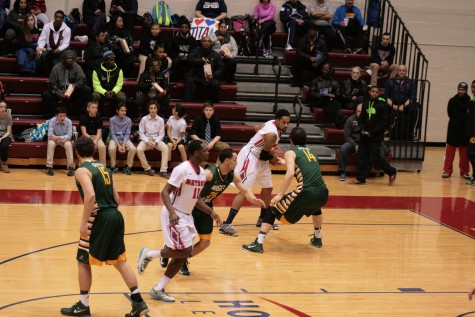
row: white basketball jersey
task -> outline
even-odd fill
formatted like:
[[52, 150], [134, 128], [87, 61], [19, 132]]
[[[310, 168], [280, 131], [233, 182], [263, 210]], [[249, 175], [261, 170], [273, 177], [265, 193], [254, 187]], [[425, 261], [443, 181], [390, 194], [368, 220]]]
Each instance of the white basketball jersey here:
[[280, 139], [280, 133], [277, 128], [275, 120], [268, 120], [264, 125], [251, 139], [245, 147], [246, 150], [250, 150], [256, 157], [259, 157], [262, 150], [265, 142], [264, 135], [270, 133], [274, 133], [277, 135], [277, 139], [274, 145], [277, 145]]
[[189, 161], [185, 161], [174, 168], [168, 183], [176, 187], [176, 190], [169, 195], [174, 209], [187, 214], [191, 214], [193, 208], [199, 198], [200, 193], [206, 181], [206, 176], [204, 170], [200, 165], [198, 173]]

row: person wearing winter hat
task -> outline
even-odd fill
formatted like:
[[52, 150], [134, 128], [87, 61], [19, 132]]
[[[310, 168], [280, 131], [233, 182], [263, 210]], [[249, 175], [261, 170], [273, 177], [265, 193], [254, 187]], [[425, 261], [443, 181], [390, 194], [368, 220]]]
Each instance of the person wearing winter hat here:
[[42, 99], [44, 110], [44, 118], [52, 118], [52, 108], [56, 102], [71, 100], [79, 100], [81, 105], [81, 110], [83, 114], [88, 112], [86, 110], [87, 104], [90, 100], [92, 91], [87, 85], [85, 75], [81, 67], [77, 62], [77, 56], [75, 51], [71, 50], [66, 50], [61, 54], [62, 62], [54, 66], [49, 76], [49, 84], [50, 88], [42, 92]]
[[460, 82], [457, 87], [458, 90], [456, 95], [451, 98], [448, 103], [447, 110], [449, 121], [448, 125], [445, 157], [442, 178], [449, 178], [453, 172], [453, 162], [457, 148], [459, 151], [459, 160], [460, 176], [467, 180], [471, 179], [469, 172], [470, 171], [467, 150], [469, 140], [466, 129], [468, 120], [467, 112], [470, 104], [470, 98], [467, 93], [468, 88], [468, 84], [464, 82]]
[[[115, 60], [116, 57], [113, 51], [107, 50], [103, 53], [103, 58], [104, 62], [97, 68], [93, 72], [92, 80], [93, 82], [93, 89], [92, 100], [98, 103], [104, 100], [113, 100], [118, 104], [126, 104], [126, 97], [125, 93], [121, 91], [124, 83], [123, 71], [116, 65]], [[102, 115], [106, 115], [106, 113], [102, 113]]]

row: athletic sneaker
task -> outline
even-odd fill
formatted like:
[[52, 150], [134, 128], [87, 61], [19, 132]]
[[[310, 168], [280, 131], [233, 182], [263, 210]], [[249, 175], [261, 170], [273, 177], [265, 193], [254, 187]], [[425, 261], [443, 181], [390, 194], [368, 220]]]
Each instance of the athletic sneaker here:
[[114, 166], [115, 167], [110, 167], [109, 169], [113, 175], [114, 174], [118, 171], [118, 168]]
[[[166, 268], [168, 266], [169, 258], [164, 257], [160, 257], [160, 264], [162, 268]], [[165, 243], [163, 246], [163, 249], [167, 248], [166, 247]]]
[[442, 178], [448, 178], [452, 175], [450, 174], [446, 172], [445, 171], [442, 175]]
[[132, 304], [132, 308], [131, 312], [125, 315], [125, 317], [138, 317], [146, 315], [149, 311], [149, 310], [145, 302], [146, 301], [136, 302], [133, 301]]
[[175, 302], [175, 298], [170, 296], [166, 293], [164, 289], [157, 291], [153, 288], [152, 289], [149, 293], [149, 295], [153, 298], [157, 300], [161, 300], [165, 302]]
[[149, 248], [143, 247], [140, 252], [139, 257], [137, 261], [137, 270], [140, 275], [142, 275], [144, 272], [149, 263], [152, 259], [148, 258], [147, 255], [147, 254], [150, 250]]
[[153, 176], [155, 174], [155, 170], [151, 169], [149, 169], [145, 171], [149, 176]]
[[51, 167], [46, 167], [46, 175], [51, 176], [55, 175], [54, 174], [53, 168]]
[[219, 230], [220, 233], [231, 236], [238, 236], [238, 232], [233, 229], [233, 225], [231, 224], [226, 224], [224, 222]]
[[390, 176], [389, 175], [389, 180], [388, 184], [389, 186], [393, 185], [396, 179], [397, 173], [397, 169], [394, 174]]
[[475, 186], [475, 179], [471, 180], [467, 180], [466, 183], [468, 185], [470, 185]]
[[62, 315], [67, 316], [74, 316], [89, 317], [91, 316], [90, 309], [89, 307], [82, 304], [83, 303], [79, 301], [72, 306], [73, 307], [67, 308], [61, 308], [60, 312], [61, 312]]
[[322, 248], [322, 238], [317, 238], [312, 234], [313, 237], [310, 240], [310, 244], [318, 248]]
[[72, 166], [71, 168], [68, 168], [67, 176], [74, 176], [75, 170]]
[[124, 174], [127, 175], [132, 175], [132, 171], [130, 167], [126, 165], [124, 168]]
[[180, 274], [184, 275], [185, 276], [189, 276], [191, 274], [189, 270], [189, 263], [187, 259], [180, 270]]
[[343, 171], [343, 173], [340, 173], [339, 180], [340, 181], [345, 181], [346, 179], [346, 175]]
[[264, 253], [263, 246], [260, 242], [259, 244], [256, 237], [255, 241], [249, 244], [244, 244], [242, 245], [242, 249], [248, 251], [256, 253]]
[[471, 174], [466, 173], [468, 174], [461, 175], [461, 179], [462, 178], [466, 180], [470, 180], [473, 178], [469, 175]]

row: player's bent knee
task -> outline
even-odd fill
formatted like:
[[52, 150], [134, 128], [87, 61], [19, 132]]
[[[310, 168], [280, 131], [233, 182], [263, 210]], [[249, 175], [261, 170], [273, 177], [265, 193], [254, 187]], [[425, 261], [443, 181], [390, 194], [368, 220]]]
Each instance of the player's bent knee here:
[[317, 211], [313, 214], [311, 215], [316, 216], [322, 215], [322, 212], [320, 208], [318, 211]]

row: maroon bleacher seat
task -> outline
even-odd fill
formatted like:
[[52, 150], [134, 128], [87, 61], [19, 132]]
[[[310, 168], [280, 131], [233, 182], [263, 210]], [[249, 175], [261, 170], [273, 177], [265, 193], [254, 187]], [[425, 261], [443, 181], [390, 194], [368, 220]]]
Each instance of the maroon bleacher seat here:
[[[346, 68], [346, 67], [350, 68], [356, 66], [363, 68], [370, 65], [371, 60], [371, 56], [367, 54], [351, 54], [346, 53], [330, 52], [329, 55], [328, 62], [332, 65], [336, 65], [340, 68]], [[295, 62], [296, 56], [296, 51], [284, 51], [283, 61], [287, 65], [291, 65]]]
[[340, 145], [344, 143], [344, 131], [343, 129], [333, 128], [324, 128], [324, 139], [326, 144], [338, 144]]
[[[323, 112], [323, 109], [319, 108], [314, 108], [313, 113], [314, 122], [317, 123], [322, 124], [326, 124], [331, 123], [331, 121], [327, 114]], [[344, 109], [342, 109], [343, 114], [348, 116], [348, 117], [354, 114], [354, 110]]]
[[[220, 89], [220, 100], [232, 101], [236, 99], [237, 89], [237, 85], [221, 84]], [[181, 82], [170, 83], [171, 88], [170, 90], [171, 98], [182, 99], [184, 95], [184, 87], [185, 83]], [[195, 99], [200, 100], [206, 100], [210, 98], [207, 95], [205, 90], [197, 89], [195, 95]]]

